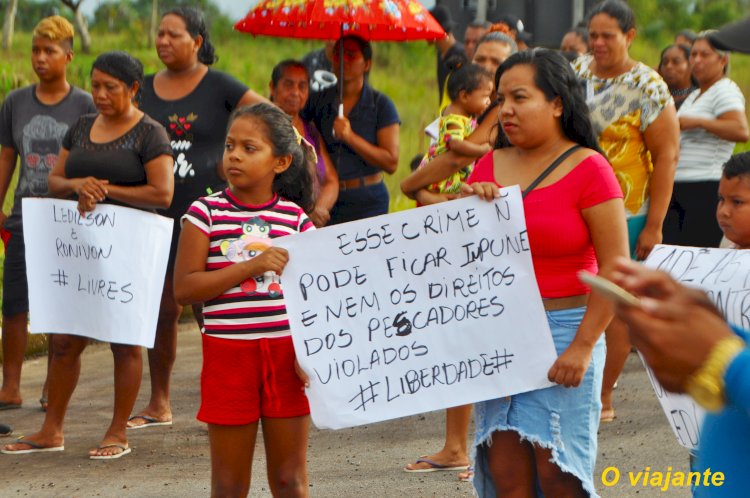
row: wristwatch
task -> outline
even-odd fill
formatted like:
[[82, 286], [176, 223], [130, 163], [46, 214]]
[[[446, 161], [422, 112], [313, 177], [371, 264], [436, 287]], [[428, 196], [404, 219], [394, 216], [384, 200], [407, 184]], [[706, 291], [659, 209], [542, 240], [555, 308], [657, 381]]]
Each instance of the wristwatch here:
[[710, 412], [718, 412], [725, 406], [726, 402], [724, 376], [728, 367], [734, 358], [747, 347], [746, 343], [737, 336], [733, 335], [717, 342], [711, 350], [703, 365], [688, 378], [686, 384], [686, 392], [701, 406]]

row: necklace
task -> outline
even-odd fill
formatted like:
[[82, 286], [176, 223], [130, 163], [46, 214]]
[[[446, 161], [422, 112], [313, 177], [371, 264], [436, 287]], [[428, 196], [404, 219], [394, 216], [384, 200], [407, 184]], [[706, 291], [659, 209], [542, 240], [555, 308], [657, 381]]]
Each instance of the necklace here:
[[696, 88], [691, 86], [686, 88], [680, 89], [670, 89], [670, 92], [673, 97], [684, 97], [688, 95], [693, 91], [696, 90], [694, 89]]

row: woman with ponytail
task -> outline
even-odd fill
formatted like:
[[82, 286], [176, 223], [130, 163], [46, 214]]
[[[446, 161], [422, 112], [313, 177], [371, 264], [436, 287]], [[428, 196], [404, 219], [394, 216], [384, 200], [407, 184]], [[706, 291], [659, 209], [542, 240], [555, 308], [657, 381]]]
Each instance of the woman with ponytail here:
[[248, 496], [258, 427], [262, 427], [267, 464], [268, 481], [272, 496], [305, 497], [309, 495], [307, 460], [309, 405], [302, 386], [309, 384], [307, 377], [297, 364], [279, 275], [289, 260], [288, 251], [273, 244], [276, 238], [315, 229], [307, 214], [313, 206], [311, 171], [316, 161], [314, 149], [294, 128], [291, 117], [279, 108], [267, 103], [237, 109], [231, 116], [226, 138], [223, 167], [229, 182], [228, 188], [194, 201], [184, 216], [175, 271], [175, 295], [181, 304], [204, 303], [205, 323], [202, 336], [203, 358], [201, 377], [201, 403], [197, 418], [208, 425], [211, 460], [211, 497]]
[[[233, 77], [209, 67], [218, 60], [201, 12], [191, 7], [178, 7], [163, 14], [157, 34], [156, 51], [165, 68], [155, 74], [146, 76], [143, 87], [141, 108], [165, 127], [169, 135], [175, 158], [174, 173], [174, 200], [164, 214], [175, 220], [171, 248], [164, 285], [154, 348], [148, 351], [151, 380], [151, 395], [149, 404], [129, 421], [129, 429], [135, 429], [156, 426], [171, 425], [172, 417], [169, 394], [170, 377], [176, 354], [177, 322], [182, 309], [175, 300], [172, 282], [174, 263], [180, 229], [179, 220], [194, 200], [209, 193], [221, 190], [226, 185], [220, 168], [224, 145], [224, 134], [230, 114], [235, 108], [265, 100]], [[198, 321], [202, 327], [200, 305], [193, 308]]]

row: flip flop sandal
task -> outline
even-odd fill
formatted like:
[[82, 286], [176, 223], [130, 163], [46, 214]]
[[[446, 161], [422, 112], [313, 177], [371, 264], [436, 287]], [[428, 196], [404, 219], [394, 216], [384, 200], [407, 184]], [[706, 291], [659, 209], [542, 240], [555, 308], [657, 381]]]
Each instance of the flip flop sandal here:
[[19, 409], [23, 406], [22, 405], [21, 403], [12, 403], [8, 402], [0, 401], [0, 411], [7, 410]]
[[141, 429], [149, 427], [164, 426], [170, 426], [173, 424], [172, 420], [168, 420], [162, 421], [150, 416], [144, 415], [136, 415], [129, 418], [128, 422], [138, 419], [142, 420], [146, 423], [139, 425], [127, 426], [127, 430], [134, 430]]
[[432, 460], [425, 458], [418, 458], [415, 463], [417, 464], [421, 463], [425, 463], [429, 465], [429, 467], [424, 469], [409, 469], [405, 467], [403, 470], [410, 473], [424, 473], [442, 471], [463, 471], [468, 469], [469, 465], [452, 466], [440, 464]]
[[37, 443], [31, 441], [25, 440], [23, 438], [19, 438], [12, 444], [25, 444], [31, 448], [24, 450], [8, 450], [4, 447], [0, 449], [0, 453], [9, 455], [16, 454], [26, 454], [46, 452], [55, 452], [64, 450], [64, 446], [50, 447], [45, 447]]

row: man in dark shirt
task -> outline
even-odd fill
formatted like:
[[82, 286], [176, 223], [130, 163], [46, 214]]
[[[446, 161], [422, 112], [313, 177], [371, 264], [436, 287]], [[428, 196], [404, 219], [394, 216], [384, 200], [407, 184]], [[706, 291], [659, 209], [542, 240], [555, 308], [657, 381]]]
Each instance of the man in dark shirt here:
[[466, 61], [464, 46], [456, 40], [452, 32], [455, 24], [448, 9], [442, 5], [436, 5], [430, 12], [435, 19], [446, 32], [446, 36], [434, 43], [437, 49], [437, 75], [439, 103], [442, 103], [444, 89], [446, 80], [449, 73], [449, 67], [446, 63], [453, 58], [458, 58]]

